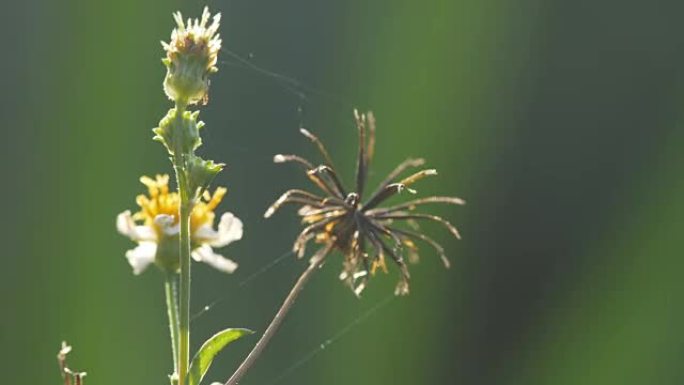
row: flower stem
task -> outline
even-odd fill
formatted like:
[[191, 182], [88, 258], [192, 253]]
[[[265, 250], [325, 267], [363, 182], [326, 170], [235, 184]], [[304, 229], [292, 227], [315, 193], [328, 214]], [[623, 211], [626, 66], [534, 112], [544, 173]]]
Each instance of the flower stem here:
[[189, 363], [190, 327], [190, 270], [191, 266], [190, 261], [190, 215], [192, 206], [191, 204], [185, 172], [184, 161], [181, 156], [181, 159], [176, 159], [175, 169], [178, 181], [178, 186], [180, 198], [180, 208], [179, 212], [180, 222], [180, 297], [179, 305], [180, 311], [180, 319], [179, 323], [180, 329], [178, 360], [179, 372], [179, 384], [185, 385], [185, 380], [187, 376]]
[[[179, 237], [180, 273], [179, 324], [178, 375], [180, 385], [186, 385], [189, 364], [190, 330], [190, 300], [191, 264], [190, 256], [191, 252], [190, 233], [190, 217], [192, 209], [192, 204], [187, 177], [187, 156], [181, 147], [175, 149], [172, 160], [177, 181], [178, 192], [180, 196], [179, 219], [180, 232]], [[176, 100], [176, 113], [177, 123], [181, 124], [182, 117], [187, 105], [186, 100]]]
[[178, 302], [177, 293], [178, 287], [176, 274], [171, 273], [167, 273], [165, 280], [165, 290], [168, 319], [172, 345], [172, 349], [174, 368], [174, 373], [178, 374], [178, 361], [179, 357], [178, 353], [179, 349], [179, 335], [180, 333], [178, 319]]
[[286, 315], [292, 307], [297, 297], [313, 274], [322, 264], [325, 258], [322, 258], [331, 250], [331, 245], [327, 245], [320, 255], [313, 257], [308, 267], [300, 276], [271, 322], [262, 336], [249, 354], [234, 373], [227, 381], [224, 385], [237, 385], [242, 378], [260, 356], [267, 345], [275, 334], [282, 323]]

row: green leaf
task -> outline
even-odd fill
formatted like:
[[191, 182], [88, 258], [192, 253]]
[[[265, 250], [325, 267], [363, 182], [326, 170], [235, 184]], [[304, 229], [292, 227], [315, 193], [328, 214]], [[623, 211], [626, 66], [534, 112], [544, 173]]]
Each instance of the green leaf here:
[[216, 334], [210, 338], [204, 343], [195, 356], [192, 361], [189, 369], [188, 380], [188, 385], [199, 385], [204, 376], [208, 370], [215, 356], [226, 346], [230, 343], [246, 335], [254, 334], [253, 331], [246, 329], [238, 329], [228, 328]]

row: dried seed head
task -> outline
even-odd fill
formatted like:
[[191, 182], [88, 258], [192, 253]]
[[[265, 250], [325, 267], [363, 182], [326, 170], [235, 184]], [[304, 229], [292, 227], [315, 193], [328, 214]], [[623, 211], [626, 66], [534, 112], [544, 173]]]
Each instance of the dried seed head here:
[[[379, 207], [388, 199], [405, 191], [413, 195], [418, 192], [408, 187], [428, 176], [437, 175], [436, 169], [426, 169], [396, 181], [406, 170], [424, 165], [424, 159], [408, 159], [395, 168], [380, 184], [376, 190], [366, 198], [363, 191], [375, 146], [375, 118], [371, 113], [361, 114], [355, 110], [354, 116], [359, 136], [356, 183], [352, 192], [348, 192], [338, 176], [329, 153], [319, 138], [304, 128], [299, 131], [317, 147], [323, 158], [324, 164], [316, 166], [311, 162], [299, 156], [279, 154], [273, 157], [276, 163], [294, 162], [302, 166], [311, 182], [321, 190], [319, 195], [301, 190], [288, 190], [266, 211], [265, 216], [269, 217], [285, 204], [297, 204], [301, 206], [298, 212], [306, 226], [301, 232], [294, 243], [293, 251], [300, 257], [304, 255], [307, 243], [312, 240], [326, 245], [316, 254], [316, 258], [325, 258], [329, 251], [336, 249], [344, 255], [343, 268], [339, 278], [349, 286], [357, 296], [366, 288], [369, 277], [379, 270], [387, 272], [386, 258], [392, 259], [399, 268], [400, 278], [395, 290], [396, 295], [405, 295], [409, 293], [409, 273], [402, 254], [407, 250], [409, 262], [418, 262], [418, 248], [414, 241], [423, 242], [433, 247], [448, 268], [449, 263], [442, 246], [413, 227], [418, 220], [427, 220], [443, 224], [456, 238], [460, 237], [455, 227], [441, 217], [412, 212], [417, 208], [430, 203], [465, 204], [462, 199], [454, 197], [429, 197], [417, 199], [390, 207]], [[404, 229], [400, 224], [409, 225]]]

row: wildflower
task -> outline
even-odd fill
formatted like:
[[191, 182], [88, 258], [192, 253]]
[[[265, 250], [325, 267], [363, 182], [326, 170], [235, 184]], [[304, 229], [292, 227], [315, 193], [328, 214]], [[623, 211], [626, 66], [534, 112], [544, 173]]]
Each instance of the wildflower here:
[[[144, 176], [139, 180], [148, 188], [149, 196], [139, 195], [136, 201], [141, 210], [133, 214], [127, 210], [117, 216], [117, 231], [138, 243], [137, 247], [126, 252], [126, 256], [136, 275], [142, 273], [150, 264], [155, 263], [165, 271], [177, 272], [179, 268], [179, 235], [180, 229], [178, 217], [180, 198], [178, 192], [170, 192], [168, 187], [169, 175], [157, 175], [155, 179]], [[214, 252], [212, 247], [222, 247], [242, 238], [243, 233], [242, 221], [229, 212], [222, 214], [217, 230], [213, 228], [215, 216], [214, 210], [221, 201], [227, 190], [218, 187], [212, 195], [207, 192], [194, 204], [190, 219], [190, 229], [193, 260], [204, 262], [221, 271], [232, 273], [237, 267], [236, 263]]]
[[[200, 19], [189, 19], [184, 23], [182, 13], [178, 12], [173, 14], [177, 27], [172, 31], [170, 43], [161, 42], [163, 47], [167, 54], [162, 61], [167, 68], [167, 74], [164, 83], [164, 89], [168, 97], [174, 101], [182, 100], [188, 104], [194, 104], [200, 101], [206, 101], [209, 84], [208, 75], [217, 71], [216, 63], [218, 53], [221, 47], [221, 39], [217, 32], [220, 24], [220, 13], [215, 14], [212, 18], [206, 6]], [[208, 24], [211, 17], [211, 24]]]
[[[332, 159], [321, 141], [307, 130], [301, 128], [300, 132], [315, 144], [323, 156], [325, 163], [318, 166], [299, 156], [278, 154], [274, 158], [275, 163], [294, 162], [304, 167], [307, 177], [322, 191], [320, 195], [296, 189], [286, 191], [266, 212], [264, 216], [269, 217], [284, 204], [291, 203], [302, 205], [298, 213], [306, 226], [301, 232], [294, 243], [293, 250], [300, 257], [304, 256], [306, 244], [312, 239], [325, 245], [313, 258], [325, 258], [330, 251], [337, 249], [344, 255], [343, 268], [340, 279], [346, 282], [358, 296], [365, 287], [369, 276], [379, 270], [387, 271], [385, 259], [390, 257], [400, 269], [400, 279], [395, 291], [398, 296], [408, 294], [409, 273], [403, 257], [404, 248], [409, 251], [409, 261], [417, 261], [418, 251], [415, 241], [425, 242], [436, 250], [447, 268], [449, 262], [441, 245], [418, 230], [416, 222], [422, 220], [436, 222], [446, 227], [455, 237], [461, 239], [458, 230], [450, 223], [439, 216], [414, 212], [415, 209], [431, 203], [443, 203], [461, 205], [465, 203], [462, 199], [454, 197], [434, 196], [412, 200], [404, 203], [383, 208], [378, 206], [389, 198], [402, 192], [417, 193], [408, 186], [426, 177], [436, 175], [436, 169], [422, 170], [396, 182], [395, 179], [411, 167], [421, 167], [424, 163], [424, 159], [408, 159], [395, 168], [380, 184], [378, 188], [363, 202], [368, 169], [374, 153], [375, 141], [375, 120], [372, 113], [360, 114], [354, 111], [359, 137], [355, 191], [350, 192], [344, 186], [333, 166]], [[411, 224], [414, 228], [395, 226], [400, 223]]]

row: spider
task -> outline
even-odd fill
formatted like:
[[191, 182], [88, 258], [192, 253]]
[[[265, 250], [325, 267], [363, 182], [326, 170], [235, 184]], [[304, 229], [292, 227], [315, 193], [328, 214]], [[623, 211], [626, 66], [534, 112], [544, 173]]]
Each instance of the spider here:
[[[408, 250], [410, 262], [418, 260], [416, 241], [422, 241], [435, 249], [448, 269], [450, 264], [441, 245], [418, 230], [416, 222], [421, 220], [436, 222], [444, 226], [459, 240], [460, 235], [456, 227], [441, 217], [429, 214], [413, 212], [416, 208], [433, 203], [461, 205], [466, 203], [458, 197], [434, 196], [416, 199], [388, 207], [380, 207], [388, 198], [403, 192], [417, 194], [409, 186], [426, 177], [438, 174], [435, 169], [424, 169], [398, 181], [394, 181], [409, 169], [423, 166], [425, 161], [419, 158], [406, 160], [397, 166], [364, 201], [368, 169], [374, 154], [376, 125], [373, 113], [360, 114], [354, 109], [354, 116], [359, 138], [355, 190], [347, 191], [335, 169], [333, 161], [324, 145], [314, 134], [301, 127], [300, 132], [316, 146], [323, 157], [324, 163], [317, 166], [301, 156], [279, 154], [274, 156], [274, 163], [293, 162], [303, 167], [309, 180], [320, 190], [319, 194], [297, 189], [288, 190], [268, 208], [264, 215], [267, 219], [284, 204], [300, 204], [299, 213], [305, 226], [294, 242], [293, 250], [300, 258], [304, 256], [307, 243], [311, 240], [325, 244], [312, 258], [323, 259], [333, 250], [338, 250], [344, 255], [343, 270], [339, 277], [359, 296], [366, 286], [369, 275], [374, 275], [378, 267], [387, 273], [385, 258], [390, 257], [399, 268], [400, 278], [395, 290], [395, 295], [406, 295], [409, 291], [409, 272], [404, 259], [404, 250]], [[412, 228], [396, 227], [401, 222], [409, 224]]]

